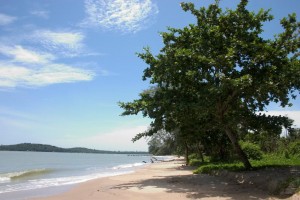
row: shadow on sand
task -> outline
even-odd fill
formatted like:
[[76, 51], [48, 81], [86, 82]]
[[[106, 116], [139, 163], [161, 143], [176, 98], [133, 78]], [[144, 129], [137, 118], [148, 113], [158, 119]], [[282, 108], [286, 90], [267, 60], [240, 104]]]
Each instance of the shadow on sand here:
[[[239, 174], [235, 177], [229, 176], [213, 176], [205, 174], [194, 175], [194, 174], [189, 175], [169, 176], [155, 176], [150, 179], [122, 184], [113, 187], [113, 189], [130, 190], [150, 190], [153, 192], [162, 190], [168, 193], [179, 193], [185, 195], [185, 197], [192, 199], [205, 199], [214, 198], [238, 200], [247, 199], [267, 199], [272, 197], [267, 187], [270, 176], [276, 176], [276, 173], [272, 175], [272, 171], [268, 173], [256, 171], [254, 172], [248, 172]], [[190, 167], [181, 167], [176, 170], [190, 170]], [[236, 179], [245, 176], [244, 182]], [[286, 194], [285, 196], [276, 196], [276, 198], [287, 198]], [[297, 176], [300, 174], [297, 168]], [[296, 175], [291, 173], [290, 175]], [[259, 181], [253, 181], [254, 179]]]

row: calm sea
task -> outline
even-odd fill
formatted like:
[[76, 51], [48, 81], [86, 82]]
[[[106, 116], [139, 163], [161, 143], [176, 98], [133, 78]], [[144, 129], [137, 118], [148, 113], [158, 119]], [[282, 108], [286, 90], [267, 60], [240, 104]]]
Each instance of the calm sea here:
[[28, 152], [12, 152], [0, 151], [0, 200], [18, 200], [50, 195], [65, 191], [75, 184], [98, 178], [117, 175], [132, 172], [138, 168], [150, 162], [150, 156], [133, 156], [118, 154], [96, 154], [74, 153], [64, 153]]

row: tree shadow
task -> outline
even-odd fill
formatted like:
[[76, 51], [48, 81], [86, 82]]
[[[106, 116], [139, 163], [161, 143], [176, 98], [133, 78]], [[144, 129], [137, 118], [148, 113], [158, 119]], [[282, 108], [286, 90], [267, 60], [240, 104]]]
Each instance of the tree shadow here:
[[[225, 197], [233, 200], [248, 199], [266, 199], [270, 197], [269, 191], [264, 187], [259, 186], [248, 181], [240, 182], [229, 177], [225, 176], [213, 176], [205, 174], [194, 175], [193, 173], [189, 175], [167, 176], [154, 176], [153, 178], [139, 181], [134, 181], [129, 183], [117, 185], [111, 189], [132, 190], [146, 190], [150, 188], [153, 192], [158, 191], [164, 191], [168, 193], [180, 193], [185, 194], [186, 197], [192, 199], [198, 199], [212, 197]], [[256, 173], [256, 176], [261, 176], [260, 179], [266, 181], [269, 181], [266, 179], [264, 180], [264, 175]], [[191, 170], [187, 167], [180, 167], [179, 170]]]

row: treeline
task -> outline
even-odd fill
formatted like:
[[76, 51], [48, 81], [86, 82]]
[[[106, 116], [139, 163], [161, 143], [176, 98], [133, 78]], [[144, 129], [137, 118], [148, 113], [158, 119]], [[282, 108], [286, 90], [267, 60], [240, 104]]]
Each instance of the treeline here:
[[[160, 131], [151, 137], [148, 142], [149, 148], [149, 153], [156, 155], [184, 155], [187, 147], [188, 149], [191, 160], [192, 166], [196, 160], [198, 161], [204, 162], [204, 158], [209, 159], [209, 161], [229, 161], [238, 159], [230, 142], [225, 136], [212, 140], [207, 139], [205, 143], [198, 141], [190, 142], [186, 148], [182, 145], [174, 138], [173, 134], [167, 133], [163, 131]], [[241, 147], [249, 159], [256, 160], [262, 159], [262, 155], [271, 154], [287, 158], [294, 157], [300, 159], [300, 128], [294, 128], [286, 131], [284, 135], [271, 134], [266, 132], [262, 132], [258, 134], [249, 133], [245, 134], [239, 139]]]
[[76, 153], [89, 153], [108, 154], [148, 154], [148, 152], [127, 151], [113, 151], [99, 150], [84, 148], [80, 147], [70, 148], [63, 148], [50, 145], [41, 144], [23, 143], [22, 144], [8, 145], [0, 145], [0, 151], [24, 151], [43, 152], [57, 152]]
[[208, 155], [212, 158], [220, 160], [228, 160], [237, 157], [243, 164], [246, 169], [252, 169], [250, 152], [254, 154], [262, 150], [266, 152], [273, 152], [279, 147], [288, 151], [294, 145], [293, 151], [298, 151], [297, 143], [292, 144], [293, 140], [281, 136], [284, 127], [290, 134], [299, 131], [292, 128], [294, 121], [285, 116], [274, 116], [265, 114], [269, 105], [274, 103], [283, 107], [292, 106], [291, 100], [296, 98], [300, 90], [299, 31], [300, 25], [295, 14], [291, 14], [281, 20], [282, 32], [271, 38], [266, 39], [262, 37], [264, 24], [274, 19], [269, 10], [251, 11], [247, 9], [248, 0], [241, 0], [235, 9], [229, 9], [223, 10], [220, 6], [220, 1], [216, 0], [214, 4], [197, 9], [193, 3], [181, 3], [183, 11], [191, 13], [195, 18], [195, 23], [181, 28], [168, 28], [167, 32], [160, 33], [163, 42], [163, 46], [157, 55], [153, 54], [149, 47], [144, 48], [144, 52], [137, 54], [147, 65], [142, 78], [150, 83], [150, 87], [139, 94], [139, 98], [129, 102], [120, 102], [119, 106], [125, 111], [121, 115], [135, 115], [140, 114], [151, 119], [149, 129], [137, 135], [133, 140], [137, 140], [143, 137], [150, 137], [149, 146], [150, 152], [157, 154], [184, 153], [188, 163], [189, 155], [194, 152], [199, 152], [199, 156]]

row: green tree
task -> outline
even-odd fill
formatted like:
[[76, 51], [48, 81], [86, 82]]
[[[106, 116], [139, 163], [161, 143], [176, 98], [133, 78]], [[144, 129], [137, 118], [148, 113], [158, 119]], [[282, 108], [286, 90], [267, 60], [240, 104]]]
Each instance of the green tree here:
[[292, 141], [299, 140], [300, 140], [300, 128], [293, 128], [289, 130], [288, 131], [287, 139]]
[[149, 149], [149, 153], [156, 155], [171, 155], [175, 154], [176, 150], [175, 140], [174, 139], [172, 134], [165, 131], [165, 130], [161, 130], [152, 136], [148, 142]]
[[[284, 117], [274, 117], [257, 114], [257, 111], [263, 111], [270, 102], [280, 103], [282, 107], [290, 105], [290, 97], [296, 98], [295, 92], [300, 90], [299, 39], [299, 30], [300, 24], [296, 20], [296, 15], [292, 14], [280, 21], [284, 31], [271, 39], [265, 39], [260, 36], [263, 31], [263, 23], [272, 20], [273, 16], [267, 11], [261, 10], [257, 13], [246, 10], [248, 0], [241, 0], [236, 9], [223, 11], [219, 6], [219, 1], [206, 8], [195, 9], [193, 3], [182, 3], [181, 5], [184, 11], [190, 11], [196, 18], [197, 22], [181, 29], [169, 28], [167, 32], [161, 33], [164, 45], [157, 57], [151, 53], [149, 48], [145, 48], [145, 52], [137, 55], [150, 66], [145, 69], [143, 79], [150, 79], [150, 83], [154, 84], [156, 88], [154, 92], [142, 92], [139, 99], [128, 103], [119, 103], [124, 110], [123, 115], [142, 113], [152, 119], [151, 130], [138, 135], [136, 139], [140, 137], [154, 134], [157, 130], [163, 128], [170, 129], [179, 128], [182, 136], [188, 138], [200, 133], [216, 128], [223, 131], [229, 138], [235, 150], [246, 168], [251, 168], [250, 162], [238, 143], [240, 129], [245, 126], [247, 130], [255, 130], [257, 126], [264, 127], [261, 122], [267, 122], [274, 129], [279, 130], [283, 126], [289, 126], [288, 119]], [[191, 128], [196, 126], [196, 130]]]

